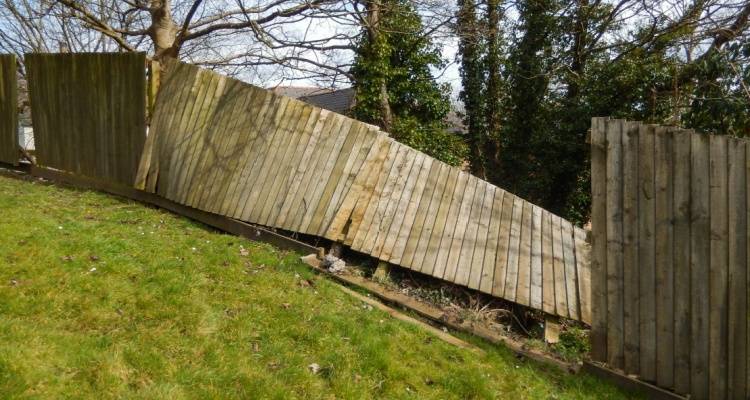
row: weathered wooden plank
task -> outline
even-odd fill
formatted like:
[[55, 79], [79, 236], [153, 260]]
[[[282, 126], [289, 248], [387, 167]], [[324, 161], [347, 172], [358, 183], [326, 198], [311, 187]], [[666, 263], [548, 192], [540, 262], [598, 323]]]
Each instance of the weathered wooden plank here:
[[187, 145], [187, 155], [180, 167], [173, 199], [182, 204], [189, 205], [189, 194], [194, 192], [196, 182], [195, 177], [195, 169], [200, 159], [205, 151], [204, 143], [207, 129], [210, 123], [210, 116], [213, 114], [216, 104], [221, 97], [226, 79], [211, 74], [208, 78], [210, 79], [209, 85], [207, 91], [204, 95], [204, 100], [196, 113], [192, 115], [192, 119], [190, 128], [190, 138]]
[[503, 199], [505, 195], [505, 191], [499, 188], [495, 188], [495, 192], [493, 197], [488, 232], [487, 243], [484, 254], [484, 259], [479, 288], [480, 291], [491, 294], [493, 289], [494, 277], [498, 246], [500, 225], [500, 221], [502, 216], [502, 209]]
[[371, 217], [368, 222], [361, 227], [362, 235], [357, 235], [363, 237], [361, 244], [356, 248], [357, 241], [355, 240], [352, 248], [368, 253], [372, 252], [379, 234], [380, 226], [389, 223], [384, 220], [388, 206], [392, 198], [396, 194], [394, 188], [404, 180], [400, 178], [402, 174], [408, 174], [411, 167], [411, 161], [407, 155], [409, 150], [405, 145], [397, 144], [397, 150], [393, 159], [393, 163], [382, 189], [379, 196], [371, 201], [369, 207], [372, 211], [368, 210], [368, 213]]
[[[342, 122], [338, 129], [331, 132], [332, 136], [337, 138], [332, 144], [331, 148], [327, 150], [329, 157], [321, 159], [321, 163], [317, 168], [318, 174], [314, 175], [311, 182], [320, 182], [309, 190], [304, 199], [308, 208], [300, 223], [299, 227], [297, 231], [305, 233], [313, 234], [317, 233], [324, 211], [323, 207], [319, 207], [321, 199], [328, 187], [329, 182], [337, 183], [341, 176], [341, 169], [336, 169], [337, 161], [342, 153], [349, 153], [354, 143], [358, 138], [352, 131], [360, 124], [354, 124], [355, 121], [348, 118], [342, 118]], [[345, 159], [342, 159], [342, 163], [345, 163]], [[319, 214], [316, 219], [316, 212]], [[311, 225], [314, 220], [315, 224]]]
[[530, 307], [540, 310], [543, 309], [542, 301], [543, 297], [543, 282], [542, 259], [542, 209], [537, 206], [532, 206], [532, 216], [531, 221], [532, 225], [531, 232], [531, 246], [530, 250], [531, 254], [530, 265]]
[[394, 247], [400, 242], [402, 246], [410, 226], [410, 222], [406, 215], [409, 211], [415, 210], [417, 201], [411, 199], [419, 196], [415, 193], [417, 184], [421, 181], [423, 182], [430, 166], [425, 162], [430, 158], [423, 153], [417, 152], [410, 174], [407, 178], [403, 188], [401, 197], [395, 208], [389, 230], [385, 233], [385, 240], [378, 258], [386, 261], [390, 261], [394, 252]]
[[243, 176], [248, 173], [246, 166], [250, 162], [249, 158], [254, 149], [254, 144], [260, 135], [260, 128], [264, 120], [272, 111], [274, 96], [269, 92], [255, 93], [251, 94], [252, 100], [247, 106], [245, 112], [241, 113], [241, 122], [237, 127], [240, 131], [235, 146], [237, 152], [230, 160], [225, 178], [220, 184], [224, 189], [218, 199], [220, 203], [218, 213], [223, 215], [234, 216], [242, 189], [240, 186]]
[[19, 160], [18, 141], [18, 118], [17, 105], [18, 101], [17, 92], [17, 80], [16, 59], [15, 55], [9, 54], [0, 54], [0, 161], [11, 164], [17, 165]]
[[[674, 269], [673, 260], [674, 256], [673, 217], [673, 184], [672, 179], [673, 157], [672, 135], [665, 127], [657, 127], [655, 134], [655, 223], [656, 243], [655, 254], [656, 276], [656, 318], [657, 344], [674, 343]], [[674, 346], [657, 345], [657, 372], [656, 381], [659, 386], [666, 388], [673, 388], [674, 382]]]
[[436, 192], [443, 190], [447, 173], [447, 165], [436, 160], [429, 158], [431, 162], [429, 173], [427, 178], [415, 212], [414, 221], [411, 226], [408, 237], [405, 241], [403, 251], [400, 256], [395, 256], [391, 261], [392, 263], [405, 266], [414, 269], [419, 267], [414, 262], [416, 251], [419, 245], [424, 225], [426, 219], [434, 197], [440, 197]]
[[279, 175], [284, 175], [293, 167], [286, 164], [287, 160], [291, 157], [290, 152], [296, 149], [296, 145], [302, 139], [303, 134], [297, 127], [300, 121], [306, 122], [306, 116], [302, 114], [310, 108], [297, 100], [290, 100], [286, 109], [280, 119], [274, 139], [270, 145], [266, 159], [260, 168], [262, 173], [259, 177], [254, 189], [254, 198], [251, 198], [252, 206], [249, 219], [261, 225], [268, 225], [268, 215], [283, 183]]
[[389, 151], [392, 141], [383, 135], [378, 135], [375, 140], [364, 162], [357, 173], [351, 188], [347, 193], [331, 223], [326, 234], [327, 238], [338, 241], [345, 239], [348, 232], [356, 232], [366, 210], [370, 197]]
[[459, 267], [460, 258], [462, 249], [462, 245], [466, 238], [467, 226], [469, 222], [470, 215], [474, 201], [475, 195], [477, 189], [478, 179], [471, 174], [466, 180], [466, 187], [465, 192], [461, 200], [457, 216], [455, 222], [455, 226], [449, 248], [448, 258], [443, 276], [443, 279], [453, 282], [456, 280], [456, 274]]
[[232, 182], [227, 180], [236, 171], [237, 161], [241, 156], [244, 150], [239, 144], [249, 135], [245, 131], [248, 109], [258, 112], [264, 98], [255, 91], [235, 80], [236, 85], [228, 89], [228, 95], [233, 97], [233, 104], [230, 111], [223, 114], [228, 114], [229, 119], [226, 123], [226, 130], [222, 137], [220, 146], [214, 158], [215, 161], [207, 178], [210, 183], [201, 200], [201, 209], [218, 213], [228, 190], [227, 185]]
[[511, 222], [512, 218], [513, 208], [516, 201], [516, 197], [507, 191], [503, 198], [502, 209], [499, 232], [498, 243], [498, 247], [496, 257], [495, 270], [493, 276], [493, 284], [492, 295], [500, 297], [503, 297], [505, 291], [506, 277], [510, 239]]
[[[746, 218], [747, 224], [747, 237], [750, 238], [750, 143], [746, 143], [746, 193], [747, 201], [746, 206], [747, 214]], [[744, 299], [742, 298], [738, 299], [738, 301], [745, 301], [746, 305], [746, 310], [750, 310], [750, 240], [747, 240], [747, 248], [746, 253], [748, 256], [746, 267], [746, 294]], [[747, 318], [746, 325], [746, 344], [745, 348], [746, 354], [746, 359], [750, 359], [750, 318]], [[750, 360], [747, 361], [746, 370], [747, 377], [746, 382], [746, 397], [750, 397]]]
[[579, 285], [579, 296], [581, 312], [581, 320], [585, 323], [592, 324], [592, 299], [591, 276], [591, 271], [590, 256], [591, 250], [586, 240], [586, 232], [582, 229], [575, 228], [575, 241], [576, 261], [578, 273]]
[[383, 254], [390, 230], [394, 224], [398, 225], [402, 222], [395, 218], [398, 213], [402, 202], [409, 193], [408, 189], [410, 178], [413, 174], [418, 174], [424, 159], [423, 153], [417, 152], [405, 146], [404, 162], [404, 166], [395, 177], [395, 184], [389, 197], [387, 205], [382, 215], [371, 253], [376, 257], [382, 260], [388, 260], [388, 255]]
[[292, 153], [285, 157], [285, 169], [280, 175], [281, 182], [278, 184], [279, 188], [277, 193], [274, 198], [268, 197], [272, 204], [268, 216], [263, 216], [263, 225], [280, 227], [281, 211], [286, 201], [291, 198], [291, 192], [297, 170], [300, 166], [300, 161], [306, 153], [306, 149], [317, 139], [313, 139], [313, 131], [321, 112], [320, 108], [306, 107], [302, 117], [297, 125], [297, 130], [301, 136], [298, 141], [295, 148], [289, 150]]
[[[542, 280], [543, 284], [542, 289], [543, 298], [542, 301], [542, 309], [547, 313], [552, 315], [556, 314], [556, 300], [555, 285], [554, 266], [552, 224], [552, 214], [544, 210], [542, 213]], [[603, 335], [606, 339], [606, 325], [604, 325], [605, 331]], [[596, 331], [592, 331], [592, 339], [595, 332]]]
[[520, 252], [521, 233], [523, 210], [525, 201], [519, 197], [515, 197], [514, 199], [511, 223], [509, 234], [510, 238], [509, 240], [506, 273], [506, 282], [503, 297], [511, 301], [516, 301], [516, 295], [518, 283], [519, 258]]
[[[454, 247], [453, 242], [454, 236], [458, 227], [458, 220], [461, 209], [464, 196], [470, 192], [473, 196], [473, 189], [469, 184], [469, 173], [460, 172], [456, 178], [456, 184], [450, 202], [450, 207], [446, 216], [444, 229], [440, 238], [440, 246], [436, 249], [437, 255], [435, 263], [435, 267], [431, 275], [442, 278], [446, 276], [446, 272], [449, 267], [449, 259]], [[428, 251], [432, 251], [432, 247], [428, 247]], [[436, 236], [436, 231], [433, 231], [433, 236]]]
[[[330, 197], [330, 200], [323, 200], [321, 203], [325, 205], [327, 202], [327, 207], [324, 211], [318, 232], [318, 235], [323, 236], [329, 226], [333, 216], [340, 207], [344, 197], [350, 188], [353, 182], [378, 134], [375, 130], [364, 124], [358, 124], [357, 131], [359, 135], [354, 144], [351, 154], [346, 160], [342, 173], [342, 178], [338, 180], [333, 192]], [[329, 197], [324, 195], [325, 198]]]
[[281, 96], [278, 107], [274, 110], [272, 118], [267, 118], [268, 123], [260, 137], [261, 141], [256, 142], [254, 146], [258, 148], [253, 156], [254, 160], [247, 178], [241, 200], [241, 209], [238, 209], [238, 219], [258, 224], [260, 210], [259, 199], [271, 167], [276, 160], [277, 151], [288, 137], [285, 133], [281, 121], [288, 121], [287, 114], [292, 115], [295, 101], [285, 96]]
[[710, 246], [710, 227], [710, 179], [709, 174], [710, 164], [709, 137], [705, 135], [691, 135], [691, 176], [690, 197], [691, 201], [690, 246], [691, 294], [691, 327], [690, 364], [691, 374], [690, 379], [691, 393], [695, 398], [704, 400], [709, 398], [708, 385], [709, 366], [708, 362], [709, 352], [709, 318]]
[[710, 250], [709, 317], [709, 398], [714, 399], [723, 399], [727, 396], [728, 356], [728, 249], [728, 210], [729, 206], [728, 191], [727, 140], [725, 136], [712, 136], [709, 141], [710, 155], [709, 177], [710, 181]]
[[562, 238], [563, 258], [565, 269], [565, 285], [567, 298], [568, 314], [570, 319], [580, 320], [580, 311], [578, 293], [578, 279], [575, 260], [574, 241], [573, 242], [574, 229], [572, 224], [568, 220], [561, 219], [561, 230]]
[[[431, 183], [434, 188], [434, 181], [433, 177], [437, 177], [438, 168], [436, 160], [428, 156], [424, 156], [424, 160], [420, 169], [419, 175], [415, 178], [415, 184], [408, 202], [404, 208], [403, 215], [399, 218], [397, 215], [396, 220], [402, 220], [398, 231], [393, 235], [394, 241], [391, 245], [393, 247], [389, 254], [388, 262], [397, 265], [402, 265], [402, 258], [409, 243], [411, 243], [411, 249], [415, 248], [418, 240], [415, 238], [409, 241], [412, 230], [414, 229], [420, 207], [426, 210], [428, 207], [422, 204], [422, 200], [429, 201], [430, 196], [426, 195], [426, 185]], [[405, 267], [410, 265], [404, 263]], [[413, 250], [411, 252], [413, 258]]]
[[555, 314], [564, 317], [569, 317], [565, 272], [564, 251], [563, 246], [561, 220], [560, 216], [552, 215], [552, 255], [554, 275], [555, 307]]
[[520, 234], [520, 238], [518, 262], [518, 280], [515, 301], [520, 304], [530, 306], [531, 286], [531, 243], [533, 226], [532, 213], [532, 204], [523, 200], [522, 219]]
[[638, 229], [639, 241], [639, 286], [640, 304], [639, 311], [640, 325], [639, 336], [640, 364], [639, 369], [641, 377], [647, 381], [656, 381], [656, 316], [655, 237], [655, 157], [655, 140], [654, 136], [655, 128], [649, 125], [640, 125], [639, 130], [639, 154], [638, 158], [639, 172], [639, 225]]
[[319, 153], [319, 142], [327, 140], [322, 134], [327, 128], [333, 118], [333, 113], [326, 110], [321, 110], [319, 118], [315, 123], [312, 129], [311, 137], [296, 169], [290, 177], [291, 183], [288, 193], [280, 209], [278, 218], [275, 225], [285, 229], [289, 229], [293, 226], [296, 215], [302, 201], [302, 197], [306, 187], [305, 177], [312, 173], [310, 167]]
[[414, 255], [413, 268], [427, 274], [431, 274], [435, 266], [435, 260], [439, 251], [440, 239], [445, 226], [445, 221], [457, 180], [459, 170], [441, 163], [441, 168], [436, 189], [434, 190], [432, 198], [427, 211], [423, 229]]
[[[603, 118], [592, 118], [591, 139], [591, 174], [592, 196], [592, 255], [591, 259], [592, 289], [592, 329], [591, 336], [592, 358], [597, 361], [607, 361], [607, 304], [606, 281], [607, 259], [607, 230], [606, 191], [607, 149]], [[546, 247], [543, 246], [543, 262], [544, 278], [547, 278], [547, 271], [548, 259]], [[548, 297], [547, 279], [544, 279], [544, 306], [546, 312], [549, 306]], [[543, 227], [543, 243], [547, 244], [546, 238], [547, 232]]]
[[622, 251], [622, 200], [622, 187], [620, 179], [622, 175], [622, 120], [609, 120], [607, 124], [606, 132], [607, 144], [606, 184], [607, 250], [607, 346], [608, 362], [611, 366], [622, 369], [624, 363], [623, 354], [623, 332]]
[[623, 206], [623, 292], [624, 306], [623, 311], [624, 353], [624, 371], [635, 375], [639, 372], [640, 362], [639, 348], [640, 344], [639, 333], [640, 328], [639, 321], [639, 295], [638, 234], [638, 187], [639, 183], [638, 156], [638, 143], [639, 124], [635, 122], [626, 122], [622, 136]]
[[[488, 184], [477, 178], [471, 209], [463, 237], [455, 276], [454, 283], [464, 286], [468, 286], [470, 276], [473, 268], [474, 254], [477, 242], [477, 237], [479, 229], [480, 217], [482, 212], [483, 204]], [[481, 269], [481, 260], [479, 263], [479, 269]]]
[[[366, 207], [360, 222], [356, 230], [350, 229], [351, 242], [347, 243], [354, 249], [361, 249], [373, 224], [372, 222], [378, 209], [381, 200], [389, 196], [390, 187], [385, 191], [391, 174], [398, 164], [398, 155], [403, 153], [402, 145], [394, 141], [391, 143], [389, 151], [385, 159], [383, 168], [380, 173], [375, 178], [376, 182], [371, 193], [363, 205]], [[390, 181], [391, 185], [395, 182]]]
[[674, 246], [674, 295], [675, 300], [674, 323], [675, 340], [674, 345], [674, 388], [677, 393], [686, 394], [690, 392], [690, 307], [691, 301], [690, 272], [690, 195], [691, 179], [690, 175], [691, 143], [690, 133], [686, 131], [676, 131], [673, 138], [674, 150], [673, 178]]
[[729, 219], [728, 280], [729, 284], [728, 323], [728, 375], [727, 379], [728, 399], [741, 399], [745, 397], [747, 389], [747, 367], [749, 355], [747, 351], [747, 321], [750, 317], [745, 299], [748, 295], [747, 276], [747, 244], [748, 240], [747, 231], [747, 174], [746, 143], [735, 138], [728, 138], [728, 158], [729, 164], [728, 177]]
[[200, 112], [204, 104], [208, 102], [210, 97], [205, 94], [211, 89], [211, 84], [217, 82], [209, 72], [198, 71], [193, 88], [191, 90], [191, 97], [187, 102], [187, 109], [184, 110], [178, 127], [174, 141], [169, 141], [175, 145], [170, 153], [169, 164], [165, 166], [165, 171], [164, 175], [170, 179], [164, 179], [159, 187], [159, 195], [171, 200], [176, 201], [180, 188], [181, 177], [184, 173], [184, 166], [192, 155], [195, 148], [195, 140], [194, 127], [197, 122], [197, 116]]
[[[495, 193], [497, 189], [495, 186], [485, 182], [480, 183], [486, 186], [484, 198], [481, 201], [481, 209], [478, 218], [478, 225], [476, 238], [468, 284], [470, 288], [479, 290], [483, 274], [484, 263], [486, 250], [488, 246], [489, 229], [492, 215], [492, 210]], [[494, 268], [494, 257], [491, 264]]]
[[223, 88], [213, 108], [208, 115], [202, 143], [203, 150], [193, 172], [190, 176], [191, 184], [191, 189], [187, 196], [186, 205], [201, 209], [206, 209], [204, 202], [204, 192], [210, 192], [210, 187], [215, 183], [213, 179], [213, 172], [222, 167], [222, 160], [218, 158], [222, 154], [221, 149], [228, 140], [230, 125], [233, 119], [232, 110], [238, 102], [234, 101], [241, 86], [237, 80], [226, 80]]
[[420, 265], [418, 270], [426, 274], [432, 274], [435, 269], [436, 261], [439, 251], [444, 229], [446, 228], [446, 221], [452, 198], [456, 189], [456, 185], [458, 181], [459, 169], [447, 166], [444, 167], [445, 178], [439, 181], [440, 186], [434, 193], [428, 212], [429, 219], [425, 221], [423, 232], [414, 257], [415, 266]]

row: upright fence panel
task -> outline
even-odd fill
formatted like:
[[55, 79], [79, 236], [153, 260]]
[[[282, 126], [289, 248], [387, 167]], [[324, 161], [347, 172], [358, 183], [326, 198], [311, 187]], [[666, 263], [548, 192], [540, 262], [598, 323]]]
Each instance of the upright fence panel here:
[[133, 184], [146, 135], [145, 124], [146, 103], [145, 70], [145, 57], [144, 53], [38, 54], [26, 54], [25, 63], [28, 71], [34, 133], [38, 164], [74, 173], [129, 185]]
[[690, 131], [596, 117], [592, 122], [592, 184], [593, 206], [592, 298], [593, 306], [592, 342], [594, 359], [667, 389], [699, 399], [748, 399], [749, 294], [748, 253], [748, 212], [749, 162], [747, 154], [748, 141], [724, 136], [701, 135]]
[[16, 56], [8, 54], [0, 54], [0, 162], [12, 164], [17, 164], [19, 160], [18, 132], [17, 85]]

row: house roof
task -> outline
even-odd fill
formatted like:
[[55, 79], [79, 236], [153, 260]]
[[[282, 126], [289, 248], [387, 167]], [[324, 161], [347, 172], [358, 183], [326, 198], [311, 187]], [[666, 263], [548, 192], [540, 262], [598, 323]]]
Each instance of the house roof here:
[[331, 92], [331, 89], [315, 87], [295, 86], [278, 86], [271, 89], [274, 93], [294, 98], [299, 98], [312, 95]]
[[355, 98], [355, 92], [353, 88], [348, 88], [324, 93], [316, 94], [300, 97], [299, 100], [300, 100], [324, 109], [325, 109], [342, 114], [348, 114], [349, 110], [354, 106]]

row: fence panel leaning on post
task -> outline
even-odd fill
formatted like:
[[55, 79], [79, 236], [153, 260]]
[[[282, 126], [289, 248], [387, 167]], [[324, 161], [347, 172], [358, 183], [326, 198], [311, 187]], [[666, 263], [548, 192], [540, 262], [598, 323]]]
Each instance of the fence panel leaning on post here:
[[602, 118], [593, 118], [591, 137], [592, 152], [593, 238], [592, 265], [592, 356], [596, 360], [667, 389], [699, 399], [745, 399], [750, 397], [748, 314], [750, 298], [748, 207], [750, 184], [748, 150], [750, 141], [729, 137], [697, 134], [691, 131]]

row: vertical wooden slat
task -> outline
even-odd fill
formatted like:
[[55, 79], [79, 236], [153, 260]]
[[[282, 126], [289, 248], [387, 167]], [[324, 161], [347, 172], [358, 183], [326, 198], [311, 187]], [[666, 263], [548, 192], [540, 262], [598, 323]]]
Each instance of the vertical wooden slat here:
[[503, 297], [512, 301], [516, 301], [516, 296], [518, 284], [519, 259], [520, 253], [521, 231], [523, 212], [523, 208], [525, 201], [518, 197], [514, 197], [512, 216], [509, 233], [510, 239], [509, 239], [505, 287]]
[[499, 236], [500, 222], [502, 214], [502, 209], [503, 199], [505, 195], [505, 191], [499, 188], [496, 188], [492, 204], [491, 219], [490, 217], [487, 244], [484, 255], [483, 267], [479, 290], [485, 293], [492, 293], [494, 276], [497, 254]]
[[[591, 163], [592, 207], [592, 252], [591, 263], [592, 285], [592, 328], [591, 337], [592, 359], [599, 361], [607, 361], [607, 298], [606, 288], [607, 246], [606, 234], [607, 230], [606, 191], [606, 181], [607, 159], [606, 138], [603, 118], [593, 118], [591, 132]], [[548, 300], [547, 260], [549, 256], [545, 244], [550, 242], [547, 238], [547, 220], [543, 218], [543, 253], [544, 305], [547, 312]]]
[[17, 165], [19, 160], [18, 142], [17, 83], [16, 59], [14, 55], [8, 54], [0, 54], [0, 162], [3, 162]]
[[748, 313], [746, 298], [748, 289], [747, 284], [747, 194], [746, 190], [747, 174], [747, 167], [745, 142], [730, 137], [728, 144], [729, 169], [728, 173], [729, 199], [729, 263], [728, 280], [729, 284], [728, 323], [728, 349], [729, 359], [727, 384], [729, 389], [728, 398], [733, 399], [741, 399], [746, 396], [748, 355], [747, 350], [747, 321], [750, 317]]
[[[402, 217], [399, 218], [403, 221], [398, 231], [393, 236], [393, 246], [388, 261], [396, 265], [402, 265], [402, 257], [408, 244], [411, 244], [411, 254], [413, 257], [413, 249], [417, 243], [416, 239], [409, 240], [413, 229], [417, 220], [417, 216], [421, 205], [424, 209], [428, 208], [422, 204], [422, 199], [429, 203], [429, 196], [425, 196], [426, 185], [431, 183], [434, 187], [434, 179], [437, 175], [438, 167], [434, 159], [425, 155], [419, 174], [415, 179], [414, 186], [407, 204], [404, 208]], [[404, 266], [411, 266], [405, 263]]]
[[674, 347], [670, 345], [661, 345], [665, 343], [674, 343], [674, 295], [673, 258], [674, 254], [673, 229], [673, 213], [672, 150], [672, 135], [665, 127], [657, 127], [655, 134], [655, 222], [656, 244], [655, 252], [656, 278], [656, 285], [657, 373], [656, 380], [658, 385], [665, 388], [672, 388], [674, 383]]
[[516, 302], [520, 304], [530, 306], [531, 286], [531, 245], [533, 224], [532, 217], [532, 204], [524, 200], [523, 204], [518, 263], [518, 282], [516, 292]]
[[710, 237], [710, 181], [709, 172], [710, 166], [709, 137], [705, 135], [691, 135], [691, 204], [690, 247], [691, 295], [691, 344], [690, 349], [691, 393], [697, 400], [709, 399], [708, 385], [709, 366], [708, 362], [709, 352], [709, 290], [710, 240], [705, 239]]
[[578, 281], [577, 270], [575, 261], [574, 240], [574, 229], [572, 224], [568, 220], [561, 219], [562, 246], [563, 250], [563, 257], [565, 268], [565, 286], [567, 295], [568, 317], [576, 320], [580, 320], [580, 311], [578, 293]]
[[625, 124], [622, 140], [623, 173], [623, 285], [624, 307], [623, 311], [624, 347], [624, 370], [629, 373], [635, 374], [639, 372], [640, 361], [639, 348], [639, 284], [638, 243], [638, 181], [639, 177], [638, 160], [638, 123], [630, 122]]
[[655, 196], [654, 175], [655, 171], [654, 150], [654, 127], [649, 125], [640, 125], [639, 130], [639, 155], [638, 159], [639, 171], [639, 225], [638, 229], [639, 243], [639, 276], [640, 280], [639, 291], [640, 298], [639, 305], [640, 330], [639, 334], [640, 344], [640, 374], [643, 379], [649, 381], [656, 381], [656, 321], [655, 252], [654, 224], [655, 218]]
[[[542, 211], [542, 268], [543, 298], [542, 309], [549, 314], [555, 314], [556, 304], [553, 244], [552, 225], [552, 214], [546, 211]], [[596, 330], [592, 330], [592, 349], [595, 342]], [[606, 325], [603, 321], [602, 328], [604, 331], [602, 335], [606, 340]], [[603, 350], [603, 357], [606, 357], [606, 347]], [[601, 310], [606, 311], [606, 306]]]
[[542, 292], [543, 288], [542, 271], [542, 209], [536, 206], [532, 206], [531, 230], [530, 267], [530, 307], [537, 309], [542, 309]]
[[676, 392], [685, 394], [690, 392], [690, 301], [690, 204], [691, 140], [690, 133], [685, 131], [674, 132], [673, 194], [674, 206], [674, 289], [675, 301], [674, 330], [675, 334], [674, 347], [674, 387]]
[[481, 212], [479, 215], [477, 237], [474, 249], [473, 259], [471, 263], [471, 270], [468, 283], [468, 287], [479, 290], [482, 278], [485, 256], [485, 252], [488, 246], [489, 226], [491, 221], [492, 211], [492, 207], [496, 190], [496, 187], [485, 182], [481, 183], [485, 185], [485, 195], [481, 202]]
[[427, 213], [422, 234], [415, 252], [413, 268], [427, 274], [432, 274], [436, 263], [435, 261], [438, 253], [443, 232], [446, 226], [446, 218], [456, 186], [459, 170], [455, 168], [443, 164], [442, 172], [439, 181], [438, 187], [435, 191]]
[[405, 240], [403, 252], [400, 256], [400, 260], [398, 264], [406, 266], [412, 269], [418, 270], [420, 265], [414, 261], [418, 256], [418, 249], [421, 242], [421, 238], [428, 215], [428, 211], [433, 207], [433, 201], [437, 202], [440, 200], [432, 200], [439, 197], [443, 190], [447, 173], [447, 166], [437, 160], [433, 160], [430, 169], [429, 174], [424, 185], [424, 190], [420, 197], [415, 214], [414, 221], [411, 226], [408, 238]]
[[472, 175], [467, 177], [466, 189], [462, 200], [456, 220], [452, 240], [450, 246], [448, 259], [443, 277], [443, 279], [453, 282], [455, 282], [458, 269], [463, 266], [459, 264], [462, 256], [463, 243], [467, 241], [467, 233], [470, 222], [470, 216], [476, 195], [477, 197], [478, 179]]
[[[450, 267], [449, 262], [456, 260], [451, 260], [454, 247], [453, 240], [457, 229], [460, 229], [457, 222], [462, 208], [462, 203], [465, 196], [470, 191], [473, 196], [473, 188], [467, 185], [469, 181], [469, 174], [460, 171], [456, 179], [456, 183], [455, 187], [446, 218], [445, 226], [440, 239], [440, 244], [437, 250], [437, 256], [434, 269], [431, 275], [443, 278]], [[432, 236], [436, 236], [434, 230]]]
[[585, 323], [592, 324], [592, 308], [591, 269], [590, 255], [591, 250], [586, 240], [586, 232], [582, 229], [575, 228], [575, 245], [576, 259], [579, 281], [579, 296], [581, 312], [581, 320]]
[[[462, 245], [458, 268], [456, 272], [456, 276], [454, 283], [465, 286], [469, 286], [470, 277], [476, 266], [474, 257], [477, 244], [480, 227], [480, 219], [484, 206], [484, 202], [488, 186], [484, 181], [477, 179], [476, 188], [474, 195], [474, 201], [471, 207], [471, 211], [468, 222]], [[476, 258], [480, 271], [482, 262], [480, 258]]]
[[554, 280], [555, 302], [555, 314], [564, 317], [569, 317], [568, 303], [565, 272], [565, 268], [561, 221], [560, 216], [552, 215], [552, 253]]
[[623, 346], [623, 300], [622, 281], [623, 275], [622, 266], [623, 244], [622, 216], [622, 203], [623, 199], [622, 186], [622, 120], [612, 120], [607, 123], [606, 135], [607, 140], [606, 189], [606, 213], [607, 223], [606, 227], [607, 245], [607, 328], [607, 360], [610, 365], [620, 369], [624, 367]]
[[502, 203], [497, 252], [495, 269], [493, 279], [493, 285], [492, 294], [499, 297], [504, 297], [506, 281], [506, 274], [508, 263], [509, 250], [511, 225], [513, 209], [516, 197], [508, 192], [505, 192]]
[[723, 136], [712, 136], [709, 141], [710, 147], [710, 226], [711, 231], [710, 250], [710, 268], [709, 301], [710, 305], [709, 322], [709, 395], [710, 399], [723, 399], [727, 396], [728, 355], [727, 341], [728, 303], [728, 270], [727, 266], [729, 249], [728, 242], [728, 179], [727, 156], [727, 138]]

